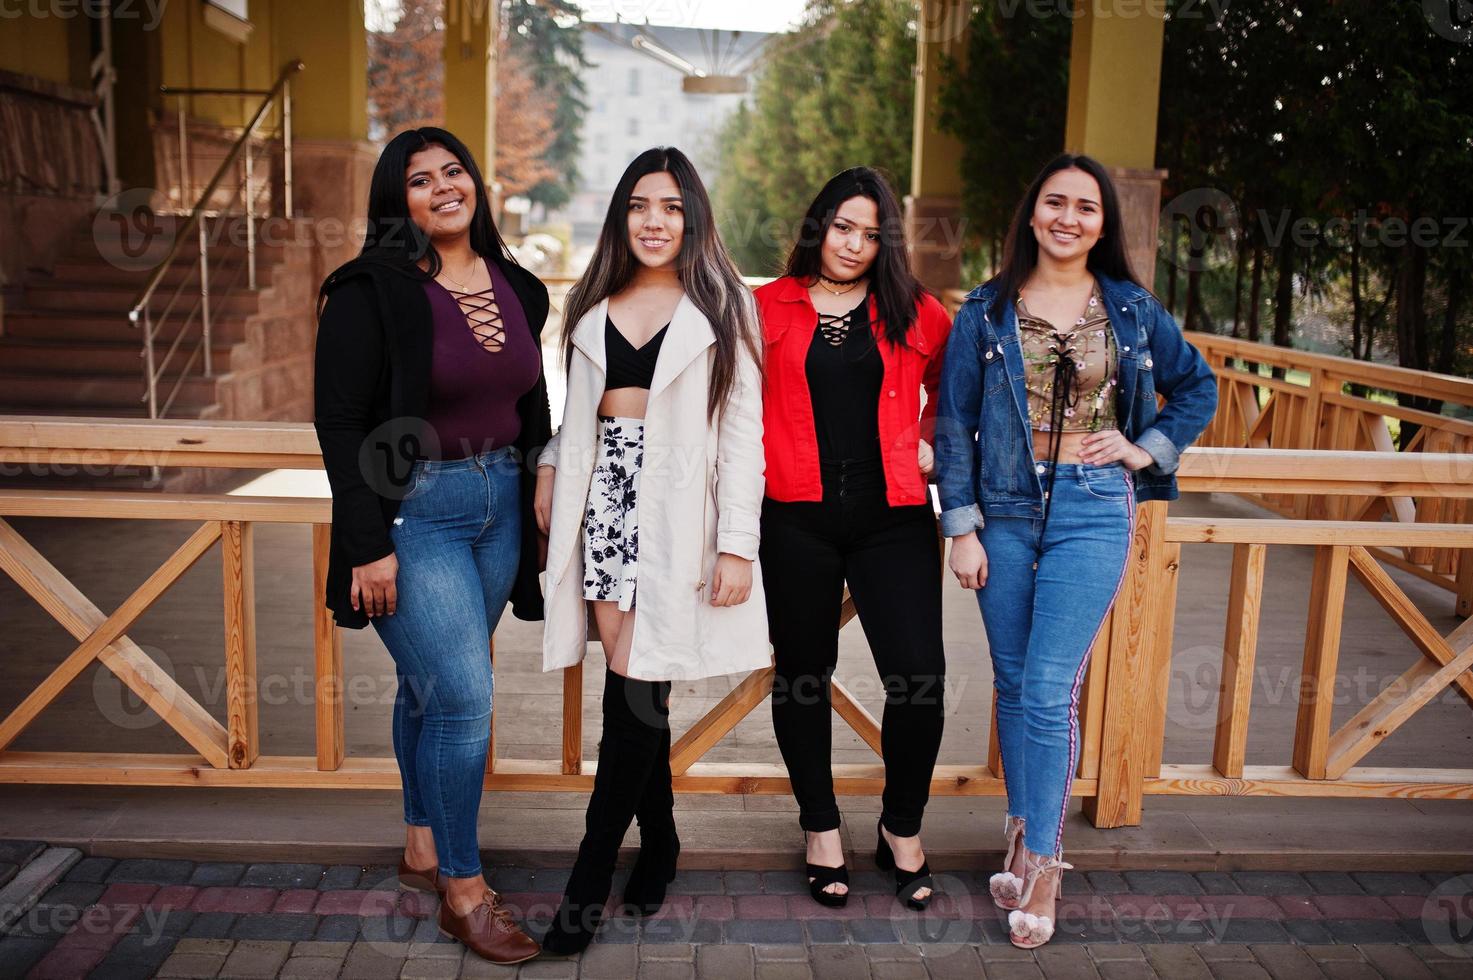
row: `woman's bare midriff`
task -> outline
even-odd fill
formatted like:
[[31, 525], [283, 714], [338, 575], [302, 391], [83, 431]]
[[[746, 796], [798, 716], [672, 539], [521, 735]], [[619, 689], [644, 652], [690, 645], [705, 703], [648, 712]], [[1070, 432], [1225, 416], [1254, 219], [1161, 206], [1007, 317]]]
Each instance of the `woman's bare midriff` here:
[[643, 419], [646, 413], [649, 393], [647, 389], [632, 387], [624, 387], [605, 391], [599, 403], [598, 410], [600, 415], [613, 417]]
[[[1059, 434], [1060, 442], [1058, 462], [1068, 464], [1081, 463], [1080, 454], [1083, 438], [1089, 434], [1085, 432], [1065, 432]], [[1047, 461], [1051, 458], [1050, 439], [1051, 433], [1039, 430], [1033, 430], [1033, 454], [1036, 461]]]

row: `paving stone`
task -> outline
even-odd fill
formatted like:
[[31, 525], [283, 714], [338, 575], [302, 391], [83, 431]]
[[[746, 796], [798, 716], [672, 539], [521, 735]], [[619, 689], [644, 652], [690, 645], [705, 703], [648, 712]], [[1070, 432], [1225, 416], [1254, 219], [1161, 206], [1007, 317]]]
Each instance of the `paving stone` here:
[[107, 889], [107, 885], [84, 882], [69, 882], [64, 880], [46, 891], [36, 904], [44, 908], [84, 908], [96, 902]]
[[237, 942], [218, 973], [221, 978], [274, 978], [289, 957], [292, 944], [284, 941], [264, 941], [248, 940]]
[[1225, 872], [1197, 872], [1195, 877], [1205, 894], [1214, 895], [1239, 894], [1243, 892], [1233, 875]]
[[1206, 920], [1167, 920], [1149, 922], [1150, 928], [1161, 943], [1182, 943], [1197, 944], [1214, 942], [1215, 934], [1212, 928]]
[[639, 947], [630, 945], [610, 945], [596, 942], [584, 952], [580, 959], [580, 975], [587, 980], [623, 980], [636, 974], [639, 961]]
[[1234, 872], [1233, 877], [1246, 894], [1253, 895], [1308, 894], [1311, 890], [1307, 882], [1300, 874], [1289, 872], [1257, 871]]
[[172, 953], [176, 944], [175, 939], [138, 935], [129, 935], [121, 938], [109, 951], [98, 967], [101, 976], [109, 977], [125, 972], [131, 975], [138, 975], [138, 971], [132, 968], [140, 967], [144, 969], [143, 976], [151, 976]]
[[389, 915], [398, 908], [400, 897], [398, 891], [374, 890], [336, 890], [320, 892], [314, 911], [321, 915], [334, 915], [343, 914], [368, 917]]
[[1103, 944], [1093, 945], [1086, 948], [1089, 955], [1097, 963], [1116, 961], [1135, 961], [1144, 962], [1145, 958], [1140, 945], [1133, 943], [1120, 943], [1116, 944]]
[[100, 883], [104, 882], [116, 863], [115, 859], [102, 857], [86, 857], [77, 862], [64, 876], [63, 881], [70, 882]]
[[215, 912], [208, 913], [196, 913], [193, 920], [185, 931], [185, 936], [190, 938], [213, 939], [224, 939], [229, 936], [236, 917], [233, 913]]
[[195, 866], [192, 862], [180, 860], [140, 859], [126, 859], [118, 862], [106, 877], [108, 882], [166, 884], [187, 884]]
[[1343, 961], [1364, 962], [1364, 956], [1360, 950], [1353, 945], [1334, 945], [1306, 948], [1306, 952], [1317, 962], [1323, 963]]
[[1364, 890], [1360, 886], [1348, 873], [1333, 871], [1320, 871], [1316, 872], [1304, 872], [1303, 876], [1315, 894], [1339, 895], [1352, 894], [1363, 894]]
[[353, 888], [357, 885], [362, 873], [362, 867], [353, 865], [334, 865], [326, 868], [316, 887], [320, 890], [347, 889]]
[[806, 920], [805, 927], [809, 944], [842, 944], [848, 942], [848, 933], [842, 920], [834, 919], [815, 919]]
[[1195, 895], [1203, 893], [1203, 888], [1190, 873], [1176, 871], [1127, 871], [1122, 875], [1131, 893], [1149, 895]]
[[898, 943], [899, 939], [893, 921], [886, 919], [855, 919], [847, 922], [846, 926], [853, 941], [862, 944], [889, 943]]
[[277, 913], [294, 913], [303, 914], [312, 912], [320, 893], [313, 889], [298, 888], [285, 890], [279, 893], [271, 911]]
[[1158, 980], [1158, 974], [1144, 961], [1127, 961], [1107, 961], [1096, 965], [1100, 976], [1105, 980]]
[[1354, 872], [1350, 875], [1368, 893], [1374, 895], [1425, 895], [1431, 890], [1420, 874], [1405, 872]]
[[460, 977], [464, 980], [505, 980], [518, 976], [518, 965], [507, 966], [493, 963], [473, 954], [468, 954], [462, 962]]
[[291, 956], [285, 963], [278, 974], [279, 980], [332, 980], [337, 977], [343, 966], [343, 960], [331, 958]]
[[0, 887], [2, 887], [12, 879], [18, 871], [18, 866], [11, 863], [0, 862]]
[[787, 918], [788, 898], [780, 895], [745, 894], [734, 897], [735, 919], [754, 919]]
[[305, 888], [315, 888], [321, 880], [325, 869], [322, 865], [283, 863], [264, 863], [250, 865], [245, 871], [239, 883], [243, 886], [256, 886], [280, 889]]
[[162, 964], [157, 975], [162, 978], [211, 978], [217, 976], [226, 959], [226, 955], [183, 952], [177, 950]]
[[22, 866], [28, 863], [42, 853], [46, 849], [46, 845], [43, 841], [25, 840], [0, 839], [0, 862]]
[[[1093, 889], [1086, 874], [1079, 871], [1064, 871], [1061, 889], [1064, 894], [1075, 896], [1093, 894]], [[986, 897], [990, 901], [989, 880], [991, 876], [991, 872], [983, 874], [978, 874], [975, 891], [978, 896]]]
[[1402, 941], [1406, 944], [1428, 944], [1433, 942], [1426, 932], [1427, 920], [1421, 917], [1414, 919], [1399, 919], [1396, 924], [1406, 938]]
[[604, 920], [597, 936], [597, 941], [601, 943], [637, 944], [640, 939], [640, 922], [635, 918], [617, 917]]
[[1184, 945], [1142, 946], [1141, 951], [1146, 960], [1160, 977], [1170, 980], [1210, 980], [1211, 974], [1209, 969], [1193, 947]]
[[873, 980], [927, 980], [929, 974], [923, 961], [872, 961], [870, 967]]
[[1323, 973], [1313, 959], [1302, 949], [1294, 945], [1274, 944], [1260, 944], [1249, 947], [1259, 963], [1275, 980], [1321, 980]]
[[381, 944], [407, 944], [414, 940], [416, 931], [420, 924], [420, 920], [411, 917], [395, 915], [366, 918], [362, 922], [359, 940]]
[[1327, 919], [1378, 919], [1391, 920], [1398, 917], [1396, 912], [1384, 901], [1378, 897], [1367, 895], [1359, 896], [1315, 896], [1313, 901]]
[[760, 894], [762, 890], [761, 874], [755, 872], [729, 871], [723, 875], [726, 895], [747, 895]]
[[197, 912], [227, 912], [237, 914], [261, 914], [269, 911], [277, 898], [277, 891], [266, 888], [225, 887], [204, 887], [197, 894], [190, 907]]
[[1239, 943], [1220, 943], [1211, 945], [1204, 945], [1196, 948], [1198, 955], [1205, 961], [1210, 963], [1227, 960], [1255, 961], [1252, 951], [1247, 945]]
[[[642, 961], [638, 973], [640, 980], [695, 980], [696, 974], [694, 964], [669, 961]], [[531, 974], [525, 968], [520, 976], [541, 976], [544, 974]], [[577, 974], [558, 974], [558, 976], [574, 976]]]
[[570, 869], [536, 869], [533, 873], [528, 891], [554, 892], [561, 895], [566, 888], [570, 874]]
[[260, 915], [243, 915], [238, 917], [232, 929], [231, 937], [240, 940], [281, 940], [295, 942], [311, 939], [315, 934], [318, 924], [317, 917], [312, 915], [267, 913]]
[[870, 965], [862, 949], [856, 946], [822, 946], [811, 950], [810, 965], [817, 980], [868, 980], [871, 976]]
[[806, 873], [795, 871], [770, 871], [763, 873], [763, 884], [764, 892], [768, 894], [790, 895], [795, 894], [805, 894], [809, 891]]
[[577, 976], [577, 961], [570, 959], [559, 960], [555, 959], [548, 960], [532, 960], [521, 965], [518, 976], [522, 977], [547, 978], [551, 980], [569, 980]]
[[188, 884], [204, 887], [215, 886], [224, 887], [238, 884], [245, 871], [246, 865], [242, 863], [207, 862], [196, 865], [189, 878]]
[[1331, 944], [1335, 941], [1333, 937], [1320, 921], [1309, 919], [1284, 919], [1281, 924], [1294, 942], [1303, 945]]
[[1025, 962], [1032, 963], [1036, 961], [1032, 952], [1016, 948], [1005, 940], [1001, 944], [977, 947], [976, 951], [984, 964], [1000, 963], [1013, 964]]
[[1323, 920], [1323, 924], [1337, 943], [1350, 944], [1383, 943], [1407, 943], [1408, 938], [1395, 922], [1373, 919], [1327, 919]]
[[1219, 937], [1220, 941], [1231, 943], [1288, 943], [1290, 938], [1281, 923], [1275, 920], [1248, 918], [1233, 918], [1223, 922]]
[[319, 941], [337, 941], [350, 943], [359, 937], [362, 921], [358, 916], [348, 915], [330, 915], [319, 917], [318, 925], [313, 938]]
[[452, 980], [459, 976], [463, 956], [467, 954], [463, 948], [458, 948], [452, 956], [417, 956], [412, 953], [406, 960], [399, 976], [405, 980]]
[[724, 924], [723, 933], [727, 942], [757, 944], [801, 944], [803, 940], [802, 922], [784, 919], [772, 920], [734, 920]]
[[0, 976], [9, 977], [21, 977], [52, 948], [54, 942], [43, 939], [14, 936], [0, 937]]
[[20, 865], [16, 875], [0, 891], [0, 930], [4, 930], [21, 917], [81, 859], [81, 852], [73, 848], [46, 848], [27, 863], [13, 862]]
[[106, 955], [106, 950], [88, 947], [70, 947], [59, 945], [45, 955], [27, 974], [28, 980], [72, 980], [76, 977], [88, 975]]
[[1120, 873], [1105, 871], [1091, 871], [1086, 873], [1086, 877], [1093, 892], [1097, 894], [1108, 894], [1127, 893], [1133, 890]]
[[1212, 975], [1217, 980], [1271, 980], [1270, 976], [1261, 965], [1255, 962], [1229, 961], [1210, 961], [1208, 965]]
[[668, 888], [669, 894], [700, 895], [722, 895], [725, 890], [724, 877], [720, 871], [695, 870], [679, 872]]
[[407, 956], [408, 945], [360, 941], [353, 944], [345, 959], [341, 976], [346, 980], [385, 980], [398, 977]]
[[1058, 945], [1051, 943], [1033, 951], [1034, 958], [1045, 977], [1066, 977], [1073, 980], [1098, 977], [1098, 972], [1088, 952], [1084, 947], [1076, 945]]
[[[1369, 963], [1380, 971], [1384, 976], [1396, 978], [1396, 980], [1431, 980], [1435, 976], [1423, 960], [1406, 947], [1386, 945], [1368, 945], [1361, 948]], [[1464, 962], [1469, 974], [1473, 976], [1473, 963]]]
[[923, 957], [920, 947], [916, 945], [902, 944], [873, 944], [864, 947], [867, 958], [873, 963], [882, 961], [897, 962], [920, 962]]
[[[751, 946], [731, 944], [700, 947], [696, 952], [696, 967], [697, 975], [704, 978], [730, 978], [740, 980], [754, 976], [754, 954]], [[589, 978], [587, 953], [583, 965], [583, 976]], [[596, 946], [588, 952], [593, 952]]]
[[657, 946], [689, 945], [698, 941], [696, 932], [703, 924], [691, 917], [657, 917], [643, 920], [639, 928], [639, 938], [641, 943]]
[[972, 980], [983, 975], [981, 962], [973, 948], [967, 945], [928, 948], [924, 951], [923, 962], [932, 980]]
[[695, 951], [693, 946], [687, 943], [676, 943], [660, 944], [646, 943], [639, 946], [639, 960], [665, 960], [683, 962], [694, 962], [695, 956]]
[[1368, 963], [1362, 962], [1333, 962], [1321, 965], [1325, 976], [1334, 980], [1382, 980], [1382, 974]]

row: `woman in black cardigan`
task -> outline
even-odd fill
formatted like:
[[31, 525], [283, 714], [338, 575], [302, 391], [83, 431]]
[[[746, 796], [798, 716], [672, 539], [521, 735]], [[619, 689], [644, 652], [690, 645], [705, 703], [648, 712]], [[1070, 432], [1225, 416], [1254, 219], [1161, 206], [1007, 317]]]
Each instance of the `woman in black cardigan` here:
[[395, 661], [398, 675], [393, 740], [402, 778], [407, 829], [400, 883], [442, 893], [439, 927], [488, 959], [511, 964], [538, 954], [538, 945], [518, 929], [482, 876], [476, 827], [490, 728], [492, 675], [487, 643], [508, 600], [519, 619], [541, 619], [538, 528], [532, 513], [535, 476], [523, 460], [534, 460], [551, 433], [539, 334], [549, 311], [546, 288], [515, 262], [493, 226], [480, 172], [465, 145], [443, 129], [423, 128], [400, 133], [385, 147], [372, 177], [364, 251], [328, 277], [321, 289], [315, 375], [316, 427], [332, 492], [332, 537], [325, 601], [340, 625], [357, 629], [372, 623]]

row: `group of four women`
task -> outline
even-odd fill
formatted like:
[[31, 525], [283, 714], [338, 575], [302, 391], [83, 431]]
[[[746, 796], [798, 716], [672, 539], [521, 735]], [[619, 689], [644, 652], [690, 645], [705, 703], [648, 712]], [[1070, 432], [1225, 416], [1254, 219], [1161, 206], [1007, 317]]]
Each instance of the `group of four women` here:
[[690, 161], [673, 147], [647, 150], [621, 176], [588, 269], [568, 295], [562, 329], [568, 398], [554, 436], [540, 352], [547, 290], [512, 259], [492, 223], [481, 175], [465, 146], [447, 131], [423, 127], [388, 143], [373, 176], [365, 248], [322, 285], [316, 369], [316, 422], [334, 502], [326, 601], [342, 626], [374, 625], [398, 668], [392, 737], [403, 781], [406, 839], [400, 882], [442, 894], [439, 927], [490, 960], [515, 963], [539, 953], [483, 878], [476, 831], [493, 696], [488, 641], [508, 600], [517, 618], [545, 619], [544, 669], [580, 663], [592, 621], [605, 655], [602, 740], [578, 858], [541, 949], [567, 954], [587, 947], [606, 912], [619, 845], [637, 819], [641, 846], [620, 903], [638, 915], [659, 911], [681, 850], [673, 815], [669, 713], [671, 682], [773, 667], [772, 723], [799, 808], [812, 898], [843, 906], [849, 890], [832, 779], [830, 690], [846, 583], [886, 691], [882, 730], [885, 782], [874, 857], [909, 907], [925, 909], [933, 884], [919, 836], [944, 722], [941, 557], [928, 484], [936, 482], [951, 571], [978, 598], [993, 661], [1007, 803], [1005, 863], [989, 887], [1020, 947], [1049, 941], [1062, 869], [1061, 832], [1078, 752], [1077, 702], [1090, 648], [1124, 577], [1136, 501], [1174, 498], [1177, 456], [1209, 422], [1216, 400], [1213, 374], [1160, 304], [1131, 274], [1114, 187], [1092, 158], [1063, 155], [1044, 168], [1019, 205], [998, 276], [969, 294], [954, 322], [910, 272], [895, 195], [878, 172], [860, 166], [833, 177], [812, 202], [780, 278], [749, 292], [717, 233], [708, 194]]

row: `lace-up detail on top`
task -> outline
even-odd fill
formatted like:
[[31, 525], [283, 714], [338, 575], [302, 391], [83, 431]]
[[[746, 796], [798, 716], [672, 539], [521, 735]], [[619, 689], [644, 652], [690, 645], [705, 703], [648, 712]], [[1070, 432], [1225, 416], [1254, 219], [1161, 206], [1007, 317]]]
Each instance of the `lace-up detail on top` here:
[[506, 328], [494, 291], [494, 285], [489, 285], [484, 289], [473, 292], [464, 292], [454, 288], [446, 287], [465, 315], [467, 324], [474, 338], [484, 350], [490, 353], [498, 353], [504, 348], [506, 341]]

